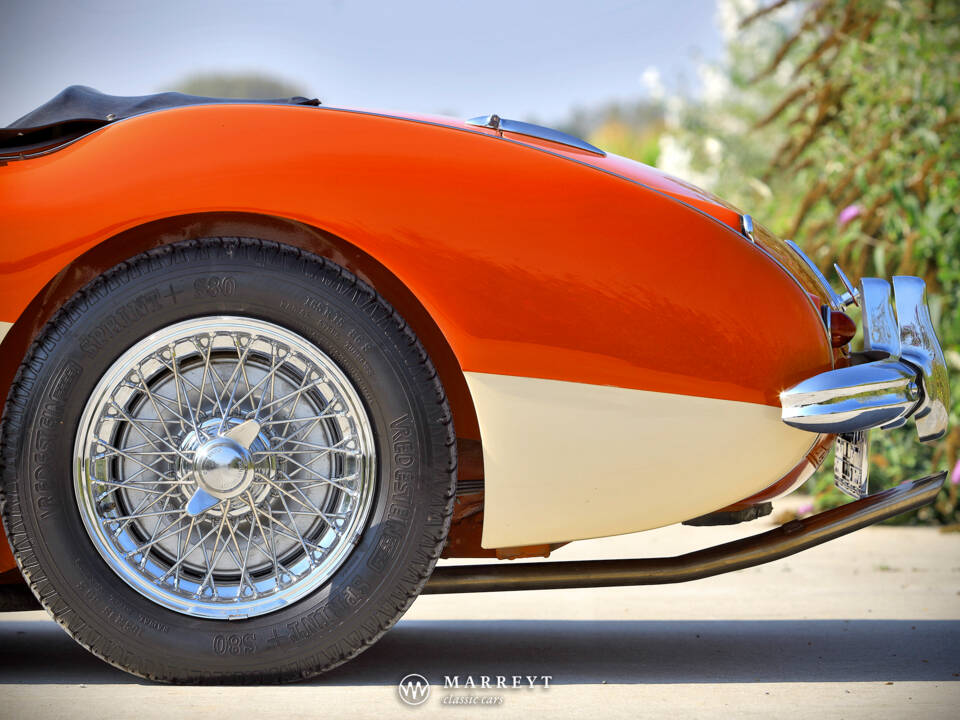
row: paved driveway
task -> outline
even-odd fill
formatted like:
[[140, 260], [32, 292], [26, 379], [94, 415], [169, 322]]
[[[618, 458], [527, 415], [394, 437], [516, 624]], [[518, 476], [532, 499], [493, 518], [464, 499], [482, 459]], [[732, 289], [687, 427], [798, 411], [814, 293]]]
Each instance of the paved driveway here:
[[[392, 632], [355, 661], [308, 685], [250, 688], [178, 688], [145, 683], [124, 675], [87, 654], [40, 612], [0, 615], [0, 718], [165, 718], [198, 717], [279, 718], [454, 717], [530, 718], [532, 714], [577, 718], [652, 717], [775, 717], [956, 717], [960, 706], [960, 533], [945, 534], [933, 529], [879, 527], [865, 530], [774, 564], [691, 583], [667, 586], [422, 597]], [[735, 528], [668, 528], [644, 534], [579, 543], [554, 553], [556, 559], [669, 555], [769, 528], [763, 520]], [[431, 683], [431, 695], [422, 706], [408, 707], [399, 700], [396, 682], [407, 673], [422, 673]], [[495, 689], [443, 689], [444, 675], [480, 684], [486, 675]], [[534, 689], [495, 688], [498, 674], [510, 686], [513, 676], [539, 676]]]

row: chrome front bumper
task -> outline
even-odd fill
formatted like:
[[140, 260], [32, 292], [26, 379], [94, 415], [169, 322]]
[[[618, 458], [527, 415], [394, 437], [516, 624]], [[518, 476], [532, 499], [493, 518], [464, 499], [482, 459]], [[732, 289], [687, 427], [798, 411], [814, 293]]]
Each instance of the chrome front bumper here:
[[848, 433], [878, 427], [886, 429], [900, 426], [913, 416], [921, 442], [932, 442], [944, 436], [948, 425], [949, 387], [945, 359], [933, 327], [925, 297], [925, 282], [916, 276], [894, 276], [892, 297], [890, 284], [885, 279], [862, 278], [858, 291], [848, 294], [861, 305], [864, 341], [863, 353], [854, 353], [855, 364], [816, 375], [784, 391], [780, 394], [783, 421], [791, 426], [817, 433]]

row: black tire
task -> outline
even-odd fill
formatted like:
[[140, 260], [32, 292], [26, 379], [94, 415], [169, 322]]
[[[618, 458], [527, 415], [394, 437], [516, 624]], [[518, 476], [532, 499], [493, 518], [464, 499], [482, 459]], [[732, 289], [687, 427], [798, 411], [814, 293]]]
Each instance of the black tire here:
[[[20, 568], [35, 596], [75, 640], [111, 664], [146, 679], [173, 682], [251, 683], [293, 681], [312, 677], [349, 660], [381, 637], [411, 605], [431, 573], [449, 530], [455, 481], [455, 435], [443, 388], [425, 351], [411, 329], [381, 296], [346, 270], [326, 260], [292, 248], [256, 239], [211, 238], [170, 245], [138, 256], [115, 267], [80, 291], [45, 327], [28, 352], [9, 393], [2, 421], [2, 518]], [[121, 580], [99, 553], [83, 525], [73, 488], [74, 439], [84, 405], [99, 379], [126, 348], [159, 329], [186, 319], [215, 314], [240, 314], [277, 324], [309, 340], [335, 361], [357, 390], [373, 426], [377, 460], [376, 491], [366, 525], [355, 548], [328, 582], [290, 606], [248, 619], [224, 620], [192, 617], [158, 605]], [[229, 295], [216, 293], [224, 277], [231, 278]], [[396, 445], [400, 426], [406, 446]]]

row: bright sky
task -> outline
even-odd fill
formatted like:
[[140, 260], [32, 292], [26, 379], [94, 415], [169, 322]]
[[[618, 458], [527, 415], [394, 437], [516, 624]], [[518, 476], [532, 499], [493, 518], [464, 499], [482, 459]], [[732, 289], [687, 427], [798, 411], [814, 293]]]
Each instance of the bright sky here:
[[642, 97], [647, 91], [641, 79], [645, 70], [655, 65], [667, 87], [696, 86], [696, 62], [719, 57], [722, 42], [715, 23], [715, 0], [486, 0], [286, 0], [9, 0], [0, 0], [0, 125], [7, 124], [71, 84], [85, 84], [113, 94], [138, 95], [165, 89], [195, 71], [254, 71], [274, 75], [298, 85], [327, 104], [470, 116], [495, 112], [510, 117], [534, 117], [548, 121], [562, 119], [571, 107]]

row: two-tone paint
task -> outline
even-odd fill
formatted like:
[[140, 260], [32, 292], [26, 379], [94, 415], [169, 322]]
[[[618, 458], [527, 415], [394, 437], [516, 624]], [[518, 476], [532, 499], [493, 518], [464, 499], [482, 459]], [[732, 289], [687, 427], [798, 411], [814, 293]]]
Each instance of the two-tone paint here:
[[162, 111], [118, 121], [53, 153], [0, 166], [0, 200], [4, 220], [0, 238], [0, 321], [13, 324], [0, 350], [4, 394], [26, 343], [61, 302], [95, 273], [153, 244], [238, 227], [257, 226], [259, 236], [293, 240], [318, 252], [346, 255], [411, 322], [433, 354], [452, 358], [437, 365], [451, 395], [458, 434], [482, 440], [486, 493], [483, 538], [485, 548], [547, 543], [648, 529], [699, 516], [761, 492], [804, 462], [816, 437], [781, 423], [779, 393], [832, 366], [832, 349], [817, 305], [807, 294], [819, 292], [816, 283], [780, 242], [758, 227], [755, 243], [741, 232], [741, 215], [706, 193], [632, 161], [444, 119], [387, 115], [329, 108], [213, 104]]

